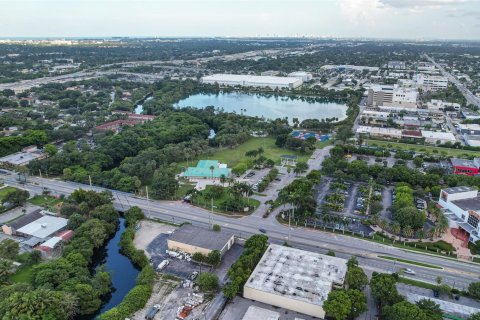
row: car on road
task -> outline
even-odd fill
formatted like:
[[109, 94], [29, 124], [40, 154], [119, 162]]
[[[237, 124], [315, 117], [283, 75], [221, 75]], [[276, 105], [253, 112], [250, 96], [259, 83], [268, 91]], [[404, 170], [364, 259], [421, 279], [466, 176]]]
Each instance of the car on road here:
[[258, 230], [263, 233], [266, 233], [268, 231], [264, 230], [266, 229], [260, 228]]
[[439, 291], [435, 289], [431, 290], [433, 291], [434, 298], [435, 296], [436, 298], [439, 297]]
[[404, 273], [411, 275], [415, 275], [416, 273], [415, 271], [409, 268], [405, 268], [404, 271]]
[[193, 281], [196, 279], [199, 273], [198, 271], [193, 271], [191, 275], [189, 277], [190, 280]]

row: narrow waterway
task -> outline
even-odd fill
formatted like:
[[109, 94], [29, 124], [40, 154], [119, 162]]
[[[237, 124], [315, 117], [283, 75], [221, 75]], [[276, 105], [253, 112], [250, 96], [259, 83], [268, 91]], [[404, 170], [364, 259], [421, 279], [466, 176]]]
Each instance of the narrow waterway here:
[[151, 96], [149, 97], [148, 97], [142, 102], [141, 102], [135, 106], [134, 113], [137, 114], [142, 114], [144, 109], [143, 106], [143, 105], [145, 102], [150, 100], [154, 98]]
[[119, 226], [115, 234], [104, 247], [100, 248], [95, 254], [93, 258], [93, 262], [92, 266], [96, 271], [101, 265], [105, 265], [106, 271], [110, 273], [112, 281], [113, 291], [105, 300], [100, 310], [88, 319], [94, 319], [102, 313], [114, 307], [120, 303], [128, 292], [135, 286], [135, 281], [139, 271], [131, 262], [130, 259], [120, 253], [120, 247], [119, 245], [121, 236], [125, 230], [125, 218], [119, 218]]

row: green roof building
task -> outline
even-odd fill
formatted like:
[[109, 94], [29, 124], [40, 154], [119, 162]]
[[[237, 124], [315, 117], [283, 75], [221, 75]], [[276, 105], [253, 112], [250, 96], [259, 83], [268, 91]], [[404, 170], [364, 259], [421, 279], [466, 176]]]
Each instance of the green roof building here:
[[[226, 164], [222, 164], [215, 160], [200, 160], [196, 167], [190, 167], [184, 172], [183, 176], [187, 178], [193, 179], [197, 178], [198, 179], [204, 179], [219, 178], [223, 175], [227, 178], [230, 174], [230, 169], [228, 169]], [[211, 167], [213, 167], [213, 171], [212, 173]]]

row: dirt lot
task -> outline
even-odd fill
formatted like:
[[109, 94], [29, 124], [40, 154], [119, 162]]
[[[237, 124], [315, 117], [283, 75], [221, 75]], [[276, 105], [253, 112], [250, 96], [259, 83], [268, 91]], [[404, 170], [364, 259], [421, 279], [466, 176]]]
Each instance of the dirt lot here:
[[148, 245], [160, 234], [169, 234], [173, 232], [176, 228], [176, 227], [156, 222], [144, 220], [140, 222], [140, 229], [136, 233], [135, 237], [134, 242], [135, 247], [145, 251], [146, 255], [150, 258], [150, 255], [147, 249]]

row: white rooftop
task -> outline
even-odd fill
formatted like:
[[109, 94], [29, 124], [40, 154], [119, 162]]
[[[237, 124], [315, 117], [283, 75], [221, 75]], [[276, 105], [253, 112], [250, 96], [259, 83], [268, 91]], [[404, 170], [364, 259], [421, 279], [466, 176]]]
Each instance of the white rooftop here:
[[45, 242], [41, 244], [41, 246], [51, 248], [55, 248], [56, 244], [57, 244], [62, 241], [62, 238], [56, 236], [51, 238]]
[[248, 309], [244, 316], [243, 316], [242, 320], [259, 320], [257, 319], [266, 320], [278, 320], [280, 316], [281, 315], [277, 312], [262, 308], [255, 306], [251, 305]]
[[213, 81], [224, 82], [222, 81], [231, 82], [239, 82], [244, 81], [250, 83], [259, 83], [278, 84], [287, 85], [293, 83], [299, 82], [299, 79], [294, 77], [288, 77], [266, 76], [243, 75], [229, 74], [215, 74], [211, 75], [202, 77], [202, 81]]
[[450, 132], [441, 132], [433, 131], [421, 130], [422, 136], [422, 137], [427, 138], [443, 140], [447, 140], [454, 141], [456, 140], [454, 135]]
[[66, 227], [68, 220], [64, 218], [49, 216], [46, 215], [37, 220], [34, 221], [17, 230], [20, 233], [25, 234], [39, 238], [44, 239], [48, 237], [58, 231]]
[[271, 244], [268, 248], [245, 285], [247, 287], [261, 291], [321, 306], [326, 299], [334, 284], [342, 285], [344, 281], [347, 268], [346, 264], [347, 260], [283, 246]]
[[475, 313], [480, 312], [480, 309], [461, 304], [456, 303], [439, 299], [429, 297], [420, 295], [413, 293], [408, 293], [406, 297], [409, 302], [415, 303], [422, 299], [427, 299], [432, 301], [439, 305], [441, 310], [449, 314], [459, 315], [463, 317], [467, 317]]

